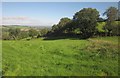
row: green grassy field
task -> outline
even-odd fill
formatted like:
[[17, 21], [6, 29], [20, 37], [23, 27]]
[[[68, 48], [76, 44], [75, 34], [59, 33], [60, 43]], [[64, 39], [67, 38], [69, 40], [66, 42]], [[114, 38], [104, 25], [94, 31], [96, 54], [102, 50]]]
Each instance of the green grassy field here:
[[2, 41], [2, 59], [3, 75], [6, 76], [109, 76], [117, 76], [118, 74], [118, 44], [117, 37], [106, 37], [102, 38], [93, 38], [86, 40], [70, 39], [50, 40], [36, 39], [28, 41], [23, 40], [15, 41]]
[[0, 78], [2, 75], [2, 41], [0, 39]]

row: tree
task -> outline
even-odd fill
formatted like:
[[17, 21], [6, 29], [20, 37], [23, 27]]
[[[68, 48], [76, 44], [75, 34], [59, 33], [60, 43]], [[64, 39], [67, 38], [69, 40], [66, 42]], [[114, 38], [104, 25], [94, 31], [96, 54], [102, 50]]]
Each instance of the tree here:
[[115, 7], [110, 7], [102, 14], [107, 16], [107, 21], [112, 22], [110, 21], [114, 21], [118, 19], [118, 9]]
[[33, 29], [30, 29], [29, 32], [29, 36], [33, 38], [33, 37], [38, 35], [38, 34], [37, 30]]
[[107, 16], [107, 19], [106, 24], [104, 28], [106, 32], [106, 35], [112, 36], [111, 35], [113, 31], [112, 31], [114, 27], [114, 21], [117, 20], [118, 20], [118, 9], [115, 7], [110, 7], [102, 14]]
[[21, 31], [18, 37], [20, 38], [18, 39], [21, 39], [29, 37], [28, 31]]
[[75, 14], [73, 17], [73, 20], [75, 20], [77, 24], [77, 27], [80, 29], [81, 33], [81, 38], [88, 38], [94, 35], [96, 28], [97, 24], [97, 20], [99, 17], [99, 13], [96, 9], [88, 8], [83, 8], [83, 9], [76, 13]]
[[18, 28], [11, 28], [7, 31], [9, 31], [9, 35], [14, 39], [18, 39], [17, 38], [20, 32], [20, 29]]
[[0, 37], [4, 40], [9, 40], [10, 38], [9, 33], [7, 32], [2, 32], [2, 37]]
[[43, 29], [41, 29], [40, 32], [41, 36], [45, 36], [49, 30], [50, 29], [45, 28]]
[[100, 22], [104, 22], [106, 20], [104, 19], [100, 17], [100, 19], [99, 17], [97, 21]]
[[112, 35], [117, 35], [118, 36], [119, 35], [119, 31], [120, 25], [119, 24], [120, 22], [116, 21], [114, 23], [113, 21], [112, 33]]
[[49, 35], [56, 35], [54, 36], [58, 35], [59, 36], [63, 34], [64, 32], [65, 34], [66, 28], [69, 22], [70, 24], [71, 21], [72, 20], [66, 17], [63, 18], [62, 17], [57, 25], [54, 24], [52, 27], [52, 33]]
[[66, 17], [65, 18], [61, 18], [58, 24], [58, 27], [61, 28], [65, 26], [65, 25], [71, 21], [72, 20]]
[[58, 28], [58, 27], [55, 23], [52, 27], [52, 32], [56, 31]]

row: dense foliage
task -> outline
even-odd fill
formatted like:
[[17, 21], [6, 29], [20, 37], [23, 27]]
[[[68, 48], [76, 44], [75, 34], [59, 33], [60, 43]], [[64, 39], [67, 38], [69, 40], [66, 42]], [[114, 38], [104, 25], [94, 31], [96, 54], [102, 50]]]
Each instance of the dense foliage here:
[[73, 19], [77, 22], [77, 28], [79, 28], [81, 32], [81, 37], [84, 38], [88, 38], [94, 35], [96, 28], [97, 24], [97, 20], [99, 17], [99, 12], [95, 9], [89, 8], [85, 8], [81, 10], [75, 14]]
[[115, 20], [119, 19], [118, 18], [118, 9], [114, 7], [111, 7], [109, 8], [105, 11], [103, 15], [106, 15], [107, 17], [107, 19], [105, 27], [104, 28], [107, 36], [108, 34], [110, 36], [114, 33], [116, 33], [117, 36], [117, 33], [115, 32], [119, 32], [115, 29], [117, 29], [117, 24], [115, 24]]
[[[52, 28], [52, 29], [48, 34], [47, 32], [47, 36], [64, 36], [62, 35], [67, 36], [65, 35], [70, 36], [79, 36], [79, 38], [85, 38], [83, 39], [89, 38], [95, 36], [119, 36], [120, 34], [119, 35], [118, 31], [120, 27], [119, 18], [119, 14], [118, 16], [119, 10], [117, 8], [113, 7], [109, 7], [104, 13], [105, 14], [102, 14], [107, 16], [107, 19], [102, 19], [104, 18], [99, 17], [99, 13], [96, 9], [90, 8], [84, 8], [78, 12], [76, 12], [72, 19], [67, 18], [67, 17], [60, 19], [59, 23], [57, 25], [53, 25]], [[99, 26], [100, 25], [102, 26]]]

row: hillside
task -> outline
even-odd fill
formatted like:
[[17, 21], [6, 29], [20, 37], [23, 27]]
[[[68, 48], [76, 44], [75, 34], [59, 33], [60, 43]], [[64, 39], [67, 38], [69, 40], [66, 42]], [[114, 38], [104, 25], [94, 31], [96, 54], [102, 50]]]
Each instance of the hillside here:
[[24, 40], [14, 41], [4, 41], [2, 42], [3, 46], [2, 47], [3, 51], [2, 55], [3, 67], [3, 75], [6, 76], [51, 76], [94, 76], [92, 75], [101, 76], [117, 76], [118, 74], [118, 42], [117, 37], [102, 37], [98, 38], [92, 38], [87, 40], [69, 39], [51, 40], [35, 39], [28, 41]]

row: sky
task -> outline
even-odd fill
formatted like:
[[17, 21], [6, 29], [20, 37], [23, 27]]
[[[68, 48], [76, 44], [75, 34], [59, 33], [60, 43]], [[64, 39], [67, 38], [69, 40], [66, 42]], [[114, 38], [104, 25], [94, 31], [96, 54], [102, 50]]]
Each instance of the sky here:
[[29, 25], [46, 26], [52, 26], [53, 24], [57, 24], [61, 18], [66, 17], [70, 18], [72, 19], [74, 14], [80, 10], [84, 8], [96, 8], [100, 13], [101, 17], [104, 17], [102, 16], [103, 12], [105, 12], [106, 9], [111, 6], [118, 7], [118, 3], [116, 2], [2, 2], [2, 24], [5, 25]]
[[1, 0], [4, 2], [29, 2], [27, 1], [32, 2], [118, 2], [120, 0]]

